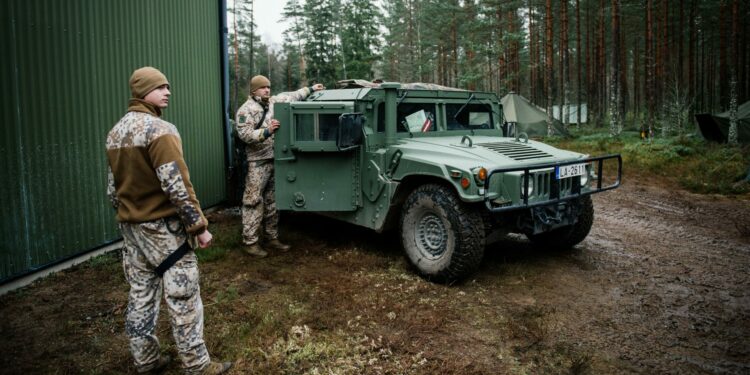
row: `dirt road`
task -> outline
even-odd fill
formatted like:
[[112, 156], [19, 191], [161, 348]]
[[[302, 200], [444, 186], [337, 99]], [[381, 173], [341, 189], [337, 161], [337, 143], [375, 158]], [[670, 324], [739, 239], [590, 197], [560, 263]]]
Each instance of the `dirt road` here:
[[[750, 369], [750, 249], [748, 238], [750, 226], [750, 205], [745, 201], [680, 193], [653, 186], [641, 186], [631, 183], [614, 192], [596, 197], [597, 217], [593, 233], [571, 257], [581, 264], [581, 271], [568, 270], [575, 280], [564, 289], [580, 298], [564, 314], [566, 321], [562, 325], [561, 334], [578, 338], [606, 357], [616, 360], [614, 364], [626, 366], [640, 372], [677, 373], [749, 373]], [[554, 282], [550, 282], [543, 303], [547, 305], [558, 303], [565, 304], [565, 298], [554, 298]]]
[[[630, 179], [619, 189], [594, 196], [596, 222], [589, 237], [571, 252], [559, 253], [532, 248], [524, 238], [510, 238], [489, 247], [479, 273], [462, 284], [448, 286], [431, 283], [416, 276], [408, 267], [394, 238], [313, 216], [284, 216], [283, 238], [294, 245], [294, 250], [259, 260], [239, 254], [239, 218], [228, 211], [213, 216], [217, 246], [227, 248], [202, 258], [202, 294], [206, 309], [206, 339], [215, 358], [236, 359], [234, 374], [435, 374], [616, 373], [733, 374], [750, 373], [750, 200], [694, 195]], [[0, 373], [96, 373], [117, 374], [133, 372], [122, 327], [127, 290], [116, 255], [44, 279], [23, 290], [0, 298]], [[174, 354], [166, 314], [162, 312], [159, 329], [164, 350]], [[178, 364], [171, 365], [167, 373], [179, 374]]]

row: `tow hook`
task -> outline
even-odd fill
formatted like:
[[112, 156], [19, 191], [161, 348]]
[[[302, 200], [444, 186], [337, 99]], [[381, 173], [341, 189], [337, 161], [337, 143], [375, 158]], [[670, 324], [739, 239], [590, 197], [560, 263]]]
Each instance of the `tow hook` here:
[[553, 215], [550, 215], [547, 207], [533, 207], [532, 210], [535, 220], [535, 221], [540, 222], [546, 226], [551, 226], [562, 223], [562, 219], [559, 214], [559, 211], [553, 210]]

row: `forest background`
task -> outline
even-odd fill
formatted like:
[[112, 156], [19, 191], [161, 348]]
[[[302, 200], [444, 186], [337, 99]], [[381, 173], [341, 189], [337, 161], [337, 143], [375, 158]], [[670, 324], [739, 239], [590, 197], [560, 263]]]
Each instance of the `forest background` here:
[[[551, 114], [553, 106], [563, 109], [560, 119], [567, 126], [579, 127], [583, 119], [567, 109], [584, 102], [587, 109], [586, 123], [593, 128], [607, 127], [610, 135], [618, 135], [625, 129], [639, 130], [642, 137], [683, 135], [695, 131], [692, 114], [736, 110], [737, 106], [747, 100], [750, 93], [750, 49], [748, 45], [748, 22], [739, 22], [750, 18], [750, 6], [746, 0], [440, 0], [287, 0], [282, 17], [287, 24], [282, 48], [274, 50], [260, 41], [254, 19], [255, 9], [263, 4], [252, 0], [237, 0], [230, 12], [234, 17], [230, 25], [230, 63], [232, 112], [246, 99], [249, 78], [256, 74], [265, 74], [274, 84], [274, 92], [293, 90], [318, 81], [332, 88], [339, 79], [359, 79], [404, 82], [427, 82], [467, 89], [494, 92], [501, 96], [509, 92], [518, 92]], [[736, 128], [728, 140], [736, 143]]]

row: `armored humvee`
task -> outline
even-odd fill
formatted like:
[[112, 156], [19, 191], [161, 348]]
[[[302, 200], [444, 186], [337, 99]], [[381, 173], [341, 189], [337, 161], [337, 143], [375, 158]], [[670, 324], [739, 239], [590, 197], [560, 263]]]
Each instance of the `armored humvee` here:
[[448, 282], [466, 278], [479, 267], [487, 242], [510, 233], [521, 233], [540, 246], [570, 248], [583, 240], [592, 226], [594, 211], [590, 194], [615, 188], [620, 185], [622, 164], [620, 155], [593, 157], [555, 148], [514, 132], [511, 124], [503, 124], [502, 109], [496, 94], [454, 90], [414, 88], [396, 83], [384, 83], [376, 87], [338, 89], [315, 92], [303, 102], [275, 103], [275, 117], [284, 124], [275, 135], [276, 202], [279, 210], [314, 212], [375, 230], [398, 229], [403, 248], [411, 264], [426, 278]]

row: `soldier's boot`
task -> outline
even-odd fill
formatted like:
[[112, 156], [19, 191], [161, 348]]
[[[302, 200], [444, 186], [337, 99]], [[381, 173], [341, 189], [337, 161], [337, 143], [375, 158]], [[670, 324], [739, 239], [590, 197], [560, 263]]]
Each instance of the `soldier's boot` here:
[[156, 364], [151, 368], [147, 370], [142, 370], [136, 371], [140, 374], [159, 374], [168, 366], [172, 359], [170, 355], [161, 355]]
[[223, 363], [211, 361], [208, 366], [201, 371], [200, 375], [216, 375], [223, 374], [231, 368], [233, 364], [232, 362], [223, 362]]
[[272, 239], [264, 244], [264, 246], [270, 249], [281, 251], [288, 251], [290, 248], [290, 246], [281, 242], [277, 239]]
[[262, 249], [258, 243], [254, 243], [256, 244], [249, 245], [245, 245], [243, 248], [243, 252], [249, 255], [262, 258], [267, 256], [269, 254], [263, 249]]

